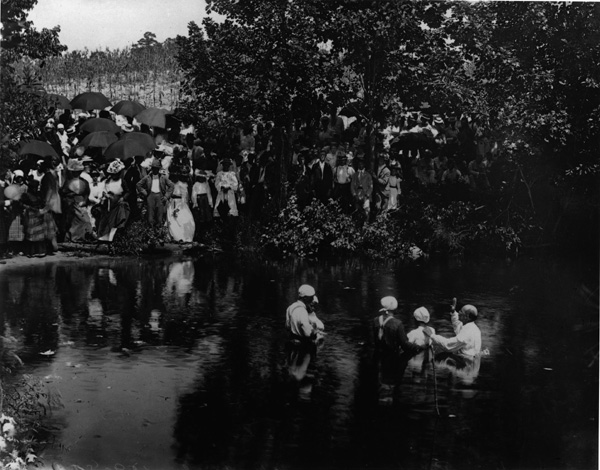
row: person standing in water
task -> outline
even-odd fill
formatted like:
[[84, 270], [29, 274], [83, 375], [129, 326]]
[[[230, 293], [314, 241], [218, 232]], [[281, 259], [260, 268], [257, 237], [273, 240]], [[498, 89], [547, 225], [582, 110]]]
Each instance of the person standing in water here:
[[453, 298], [451, 316], [451, 321], [455, 336], [450, 338], [446, 338], [436, 334], [432, 334], [430, 331], [424, 330], [424, 333], [430, 337], [436, 351], [441, 351], [457, 353], [468, 358], [473, 358], [479, 356], [481, 349], [481, 331], [475, 323], [478, 317], [478, 312], [475, 306], [468, 304], [463, 306], [458, 313], [456, 310], [456, 299]]
[[298, 291], [298, 300], [290, 305], [286, 311], [286, 327], [290, 334], [290, 338], [303, 343], [310, 342], [316, 342], [323, 333], [324, 329], [324, 324], [315, 314], [314, 307], [317, 302], [315, 289], [311, 286], [306, 284], [301, 286]]
[[394, 296], [386, 296], [381, 299], [381, 305], [380, 314], [373, 321], [373, 330], [375, 338], [375, 364], [379, 367], [380, 399], [384, 401], [390, 399], [387, 394], [391, 392], [396, 396], [409, 360], [412, 356], [424, 349], [424, 347], [410, 343], [401, 320], [394, 316], [399, 304]]

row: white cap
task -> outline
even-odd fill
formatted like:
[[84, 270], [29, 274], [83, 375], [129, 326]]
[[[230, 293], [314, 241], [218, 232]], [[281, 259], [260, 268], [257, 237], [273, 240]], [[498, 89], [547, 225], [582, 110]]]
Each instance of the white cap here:
[[428, 323], [430, 319], [430, 315], [428, 311], [425, 307], [419, 307], [414, 311], [413, 315], [416, 320], [424, 323]]
[[312, 286], [305, 284], [299, 287], [298, 294], [301, 297], [306, 297], [313, 296], [316, 294], [315, 290]]
[[386, 296], [381, 299], [381, 303], [382, 309], [381, 307], [380, 311], [389, 311], [396, 310], [398, 306], [398, 303], [395, 297], [391, 296]]

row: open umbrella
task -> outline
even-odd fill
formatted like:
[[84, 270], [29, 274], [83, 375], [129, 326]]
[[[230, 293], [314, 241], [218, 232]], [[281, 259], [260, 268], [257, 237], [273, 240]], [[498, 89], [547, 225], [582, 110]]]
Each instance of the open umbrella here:
[[137, 142], [141, 144], [147, 151], [151, 151], [155, 149], [156, 145], [154, 139], [149, 135], [145, 133], [139, 132], [133, 132], [129, 133], [125, 133], [119, 140], [132, 140]]
[[51, 156], [54, 157], [59, 157], [55, 150], [51, 145], [46, 142], [37, 140], [32, 140], [25, 143], [24, 144], [19, 151], [19, 155], [29, 155], [27, 154], [35, 155], [41, 157]]
[[338, 113], [338, 115], [349, 117], [359, 117], [365, 115], [365, 111], [363, 103], [359, 101], [355, 101], [349, 103], [341, 109]]
[[135, 119], [139, 122], [147, 125], [153, 127], [166, 128], [166, 116], [172, 114], [172, 112], [164, 109], [156, 108], [148, 108], [135, 115]]
[[102, 93], [94, 92], [86, 92], [76, 96], [70, 103], [73, 109], [81, 109], [87, 111], [97, 109], [104, 109], [111, 106], [110, 102]]
[[107, 131], [97, 131], [89, 134], [81, 141], [81, 145], [85, 147], [99, 147], [106, 148], [118, 140], [115, 134], [111, 132]]
[[134, 101], [127, 100], [123, 100], [114, 105], [111, 110], [116, 114], [125, 116], [129, 117], [133, 117], [138, 114], [146, 108], [138, 102]]
[[104, 118], [92, 118], [87, 120], [81, 125], [80, 130], [87, 132], [107, 131], [115, 134], [121, 131], [121, 130], [112, 120]]
[[45, 95], [44, 94], [44, 98], [50, 107], [51, 106], [61, 109], [73, 109], [67, 97], [59, 94], [50, 93]]
[[103, 154], [106, 160], [118, 159], [125, 161], [136, 156], [144, 156], [150, 151], [140, 143], [131, 139], [126, 140], [120, 140], [110, 145]]

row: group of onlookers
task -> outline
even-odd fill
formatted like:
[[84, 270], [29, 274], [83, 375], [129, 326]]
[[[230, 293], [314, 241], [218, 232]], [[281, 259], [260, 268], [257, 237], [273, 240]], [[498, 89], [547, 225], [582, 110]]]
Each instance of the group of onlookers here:
[[[202, 232], [215, 218], [236, 217], [241, 213], [253, 219], [262, 217], [266, 201], [279, 195], [281, 162], [275, 157], [273, 124], [246, 123], [238, 128], [202, 134], [173, 120], [169, 129], [151, 128], [105, 110], [97, 113], [53, 113], [43, 125], [38, 137], [51, 145], [59, 157], [24, 156], [5, 176], [0, 193], [0, 251], [6, 251], [9, 242], [26, 242], [20, 251], [31, 256], [43, 256], [56, 252], [58, 242], [111, 242], [118, 230], [137, 220], [146, 220], [149, 226], [166, 227], [174, 241], [189, 242], [198, 240]], [[409, 114], [396, 125], [369, 133], [360, 121], [339, 116], [325, 117], [316, 128], [297, 122], [293, 130], [291, 159], [284, 164], [301, 209], [315, 199], [325, 203], [331, 199], [337, 200], [344, 212], [370, 216], [399, 208], [402, 192], [418, 186], [443, 185], [455, 187], [461, 186], [484, 191], [489, 189], [490, 157], [495, 157], [495, 147], [489, 143], [483, 124], [476, 119], [435, 116]], [[105, 162], [102, 147], [83, 146], [86, 133], [81, 128], [88, 118], [97, 116], [116, 121], [118, 135], [136, 131], [148, 134], [156, 145], [145, 154]], [[367, 155], [369, 146], [375, 151]]]

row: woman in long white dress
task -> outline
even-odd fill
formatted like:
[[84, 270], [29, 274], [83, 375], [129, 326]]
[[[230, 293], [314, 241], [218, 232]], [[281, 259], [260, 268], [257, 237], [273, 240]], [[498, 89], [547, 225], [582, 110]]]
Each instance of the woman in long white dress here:
[[167, 223], [170, 234], [174, 241], [189, 243], [193, 241], [195, 230], [195, 224], [193, 216], [189, 206], [189, 195], [188, 184], [184, 181], [180, 179], [178, 174], [172, 174], [174, 185], [174, 190], [167, 208]]

